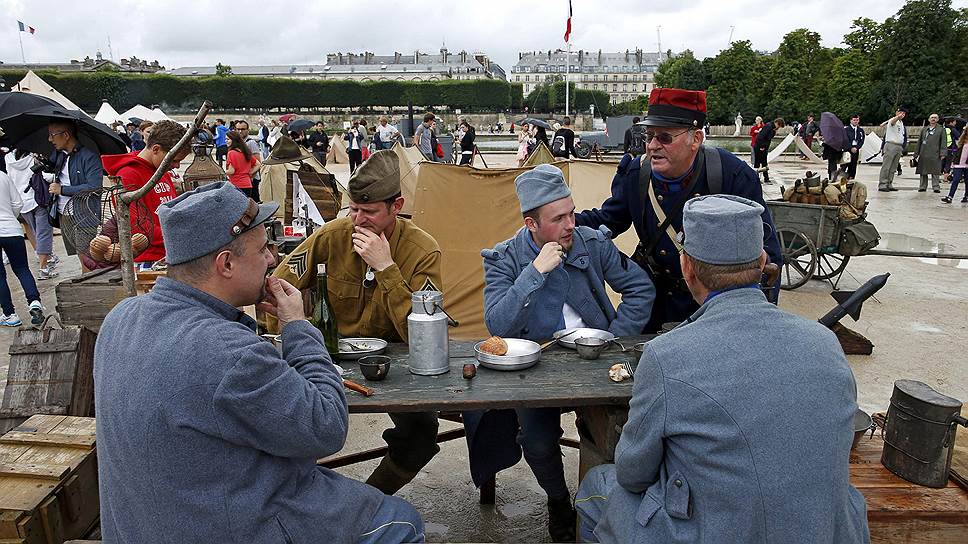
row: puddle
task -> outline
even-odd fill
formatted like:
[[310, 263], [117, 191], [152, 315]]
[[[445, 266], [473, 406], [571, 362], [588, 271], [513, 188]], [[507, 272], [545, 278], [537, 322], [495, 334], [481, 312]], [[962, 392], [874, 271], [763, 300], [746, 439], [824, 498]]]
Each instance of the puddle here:
[[[886, 251], [899, 251], [933, 253], [959, 253], [956, 248], [942, 242], [935, 242], [925, 238], [890, 232], [882, 233], [880, 242], [875, 249]], [[968, 260], [956, 259], [943, 259], [923, 257], [916, 258], [922, 263], [952, 268], [968, 269]]]

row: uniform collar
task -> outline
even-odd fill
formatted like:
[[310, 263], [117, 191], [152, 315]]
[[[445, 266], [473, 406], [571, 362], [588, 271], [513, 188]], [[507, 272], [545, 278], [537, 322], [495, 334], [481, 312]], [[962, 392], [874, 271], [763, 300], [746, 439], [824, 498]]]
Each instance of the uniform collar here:
[[206, 309], [230, 321], [236, 321], [246, 326], [254, 332], [256, 331], [256, 322], [249, 316], [237, 308], [207, 293], [185, 283], [165, 277], [159, 277], [148, 296], [162, 296], [178, 300], [193, 306]]
[[[579, 233], [579, 229], [577, 226], [573, 232], [573, 244], [571, 250], [568, 251], [564, 264], [581, 269], [586, 269], [589, 265], [589, 253], [584, 239]], [[522, 227], [518, 234], [526, 239], [527, 246], [530, 250], [529, 257], [536, 257], [540, 252], [540, 248], [536, 243], [527, 227]]]
[[733, 305], [766, 302], [766, 297], [762, 290], [756, 289], [739, 288], [724, 291], [715, 296], [708, 297], [701, 307], [686, 320], [680, 324], [685, 325], [696, 321], [708, 312], [712, 313], [722, 308]]

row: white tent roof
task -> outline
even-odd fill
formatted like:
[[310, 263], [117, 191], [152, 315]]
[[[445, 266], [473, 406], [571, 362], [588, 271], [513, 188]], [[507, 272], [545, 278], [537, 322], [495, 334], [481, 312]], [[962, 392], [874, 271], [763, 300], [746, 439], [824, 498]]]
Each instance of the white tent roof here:
[[68, 109], [76, 110], [80, 110], [79, 107], [59, 92], [30, 70], [22, 80], [12, 87], [12, 91], [17, 91], [40, 95], [53, 100]]
[[157, 121], [169, 119], [161, 110], [157, 108], [153, 110], [139, 104], [120, 114], [126, 122], [133, 117], [148, 121], [157, 122]]
[[104, 124], [109, 125], [116, 121], [127, 122], [127, 119], [121, 117], [121, 116], [107, 101], [103, 101], [98, 111], [94, 117], [95, 120]]

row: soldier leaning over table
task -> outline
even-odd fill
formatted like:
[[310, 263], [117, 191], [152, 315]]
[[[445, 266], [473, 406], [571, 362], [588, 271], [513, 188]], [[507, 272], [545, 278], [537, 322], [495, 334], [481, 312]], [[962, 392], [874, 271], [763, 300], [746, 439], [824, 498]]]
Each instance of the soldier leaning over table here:
[[[515, 185], [525, 223], [514, 237], [482, 252], [486, 282], [484, 295], [485, 319], [490, 334], [541, 341], [551, 338], [554, 332], [564, 328], [591, 327], [609, 331], [618, 336], [638, 334], [649, 316], [656, 291], [646, 272], [616, 248], [607, 230], [575, 226], [574, 203], [561, 171], [552, 165], [541, 165], [516, 177]], [[523, 453], [539, 484], [548, 495], [549, 533], [555, 541], [575, 541], [575, 516], [565, 479], [559, 440], [562, 435], [559, 408], [518, 408], [520, 409], [464, 413], [473, 480], [479, 486], [498, 471], [516, 464]], [[606, 292], [606, 282], [623, 297], [616, 311]], [[514, 436], [517, 430], [517, 441], [500, 439]], [[583, 432], [582, 440], [592, 438]]]
[[[276, 268], [274, 275], [304, 290], [315, 286], [317, 264], [326, 263], [328, 295], [337, 321], [340, 335], [344, 337], [375, 337], [391, 342], [408, 342], [407, 317], [412, 307], [411, 292], [422, 290], [441, 290], [440, 250], [434, 238], [408, 220], [398, 217], [404, 203], [400, 183], [399, 161], [393, 151], [385, 150], [375, 153], [355, 171], [349, 182], [350, 216], [329, 222], [315, 232]], [[382, 434], [390, 450], [366, 482], [391, 495], [408, 483], [440, 451], [436, 441], [438, 427], [437, 414], [433, 412], [389, 413], [395, 426]]]

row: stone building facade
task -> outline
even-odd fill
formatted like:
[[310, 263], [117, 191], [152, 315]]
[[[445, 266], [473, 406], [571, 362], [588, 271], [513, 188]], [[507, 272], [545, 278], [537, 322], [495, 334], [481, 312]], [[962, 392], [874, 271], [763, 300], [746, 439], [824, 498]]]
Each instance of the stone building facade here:
[[553, 51], [539, 51], [519, 52], [519, 62], [512, 68], [510, 82], [523, 84], [525, 97], [541, 84], [553, 80], [564, 80], [568, 65], [569, 79], [579, 89], [597, 90], [608, 92], [612, 104], [633, 99], [640, 95], [647, 95], [654, 86], [654, 73], [661, 62], [667, 58], [667, 53], [647, 53], [639, 49], [613, 53], [578, 50], [571, 53], [560, 49]]

